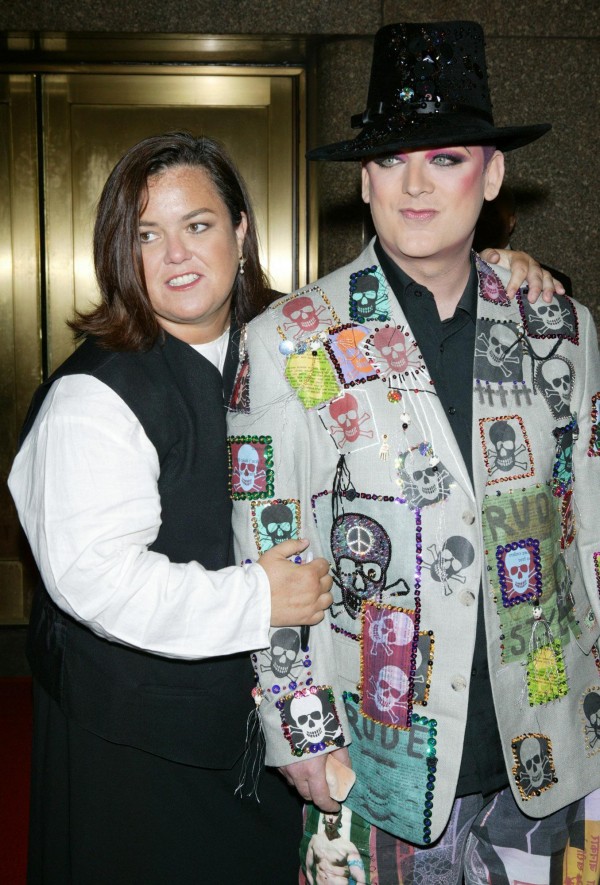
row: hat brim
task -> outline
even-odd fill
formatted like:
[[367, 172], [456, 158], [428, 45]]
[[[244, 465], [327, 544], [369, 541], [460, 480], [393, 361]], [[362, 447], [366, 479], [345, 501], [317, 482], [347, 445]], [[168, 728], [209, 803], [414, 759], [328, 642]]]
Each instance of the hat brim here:
[[305, 154], [308, 159], [321, 159], [337, 161], [350, 161], [388, 152], [423, 148], [465, 145], [493, 145], [502, 151], [509, 151], [526, 145], [538, 139], [552, 128], [548, 123], [523, 126], [497, 128], [493, 126], [482, 126], [481, 121], [465, 120], [460, 122], [454, 114], [450, 119], [445, 115], [432, 114], [428, 120], [424, 115], [400, 128], [393, 128], [389, 124], [381, 127], [373, 125], [364, 128], [356, 138], [312, 149]]

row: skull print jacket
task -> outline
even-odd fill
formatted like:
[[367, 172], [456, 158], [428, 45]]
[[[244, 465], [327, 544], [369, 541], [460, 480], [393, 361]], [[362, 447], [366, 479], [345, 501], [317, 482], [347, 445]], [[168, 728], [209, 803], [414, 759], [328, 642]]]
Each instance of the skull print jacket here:
[[258, 683], [255, 692], [267, 739], [267, 764], [280, 766], [348, 744], [357, 779], [346, 803], [371, 823], [408, 841], [426, 845], [438, 838], [447, 822], [455, 795], [468, 703], [479, 593], [483, 596], [490, 678], [508, 778], [518, 806], [531, 817], [543, 817], [600, 786], [600, 676], [597, 644], [600, 632], [600, 536], [596, 511], [600, 493], [600, 363], [595, 329], [586, 308], [563, 295], [531, 306], [521, 292], [512, 303], [505, 294], [504, 273], [476, 258], [479, 285], [474, 365], [471, 480], [408, 323], [378, 263], [372, 242], [353, 263], [275, 303], [248, 326], [242, 338], [238, 376], [229, 410], [229, 453], [237, 556], [250, 559], [287, 537], [309, 537], [312, 552], [331, 561], [334, 602], [324, 621], [307, 633], [289, 628], [272, 630], [271, 645], [252, 655]]

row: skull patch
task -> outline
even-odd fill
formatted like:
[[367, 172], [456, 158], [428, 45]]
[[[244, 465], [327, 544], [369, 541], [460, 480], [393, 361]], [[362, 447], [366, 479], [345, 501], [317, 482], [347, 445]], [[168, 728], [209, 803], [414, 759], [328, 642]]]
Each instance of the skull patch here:
[[590, 689], [585, 693], [581, 707], [584, 723], [584, 732], [587, 751], [587, 755], [590, 756], [600, 751], [600, 686], [596, 686], [594, 690]]
[[483, 299], [492, 303], [504, 306], [510, 305], [510, 300], [507, 295], [504, 285], [498, 276], [487, 263], [484, 262], [476, 252], [475, 255], [475, 262], [478, 275], [480, 295]]
[[234, 500], [267, 498], [272, 496], [274, 488], [273, 457], [272, 439], [269, 435], [259, 437], [228, 437], [228, 446], [231, 483], [231, 496]]
[[498, 546], [496, 554], [498, 573], [503, 605], [509, 607], [541, 595], [542, 589], [540, 548], [539, 540], [529, 538], [505, 545]]
[[344, 746], [344, 739], [336, 708], [332, 689], [328, 686], [312, 687], [300, 689], [276, 702], [281, 715], [283, 732], [290, 744], [293, 755], [299, 757], [307, 753], [323, 750], [329, 746]]
[[431, 445], [427, 441], [406, 451], [400, 453], [395, 463], [398, 473], [397, 483], [400, 487], [410, 509], [421, 508], [435, 504], [446, 499], [450, 494], [453, 479], [442, 462], [434, 456]]
[[412, 705], [410, 691], [414, 673], [418, 635], [415, 626], [416, 618], [415, 611], [369, 603], [364, 606], [361, 655], [361, 672], [362, 694], [361, 711], [365, 716], [383, 724], [398, 728], [409, 728]]
[[279, 331], [283, 338], [299, 341], [313, 336], [328, 329], [330, 326], [339, 324], [339, 320], [323, 291], [318, 286], [304, 289], [277, 305], [281, 310], [283, 317]]
[[543, 791], [552, 787], [557, 780], [552, 757], [550, 739], [542, 734], [528, 734], [512, 740], [512, 750], [515, 764], [512, 770], [521, 796], [526, 800], [539, 796]]
[[296, 500], [274, 500], [267, 502], [252, 501], [251, 506], [253, 530], [260, 555], [282, 541], [299, 537], [300, 515], [300, 503]]
[[351, 274], [350, 281], [350, 292], [349, 313], [352, 320], [356, 322], [363, 323], [373, 320], [386, 321], [390, 318], [389, 309], [388, 287], [384, 276], [377, 266], [369, 268]]
[[523, 382], [522, 352], [517, 324], [507, 321], [495, 321], [479, 317], [477, 321], [474, 364], [474, 374], [476, 379], [494, 383]]
[[391, 557], [391, 544], [388, 534], [378, 522], [368, 517], [355, 513], [340, 515], [334, 522], [331, 532], [331, 548], [334, 560], [333, 576], [335, 582], [342, 592], [342, 599], [345, 610], [351, 618], [356, 619], [360, 611], [362, 602], [380, 595], [387, 586], [387, 572]]
[[279, 628], [272, 633], [270, 641], [270, 648], [260, 653], [263, 661], [260, 666], [261, 672], [271, 672], [277, 680], [295, 679], [297, 674], [303, 667], [303, 663], [300, 657], [300, 637], [297, 630], [290, 628]]
[[489, 479], [487, 484], [490, 485], [510, 479], [520, 479], [534, 475], [533, 463], [531, 455], [531, 449], [522, 418], [516, 415], [507, 415], [496, 418], [485, 418], [479, 420], [485, 463], [488, 470]]
[[533, 338], [567, 339], [577, 345], [578, 341], [578, 319], [574, 304], [568, 296], [555, 294], [549, 304], [541, 299], [532, 304], [519, 293], [517, 299], [522, 316], [527, 328], [528, 335]]
[[384, 381], [388, 381], [391, 385], [396, 384], [405, 376], [416, 376], [425, 372], [425, 364], [417, 345], [409, 331], [401, 326], [388, 324], [382, 327], [376, 327], [373, 332], [365, 341], [363, 345], [365, 352], [377, 370], [378, 374]]
[[433, 665], [434, 645], [434, 638], [433, 631], [427, 631], [419, 633], [415, 666], [415, 674], [413, 680], [413, 704], [426, 705], [429, 697], [429, 692]]
[[429, 570], [432, 579], [442, 585], [445, 595], [450, 595], [456, 585], [463, 585], [466, 581], [465, 572], [474, 560], [475, 552], [472, 544], [465, 538], [461, 536], [450, 536], [442, 545], [439, 550], [436, 544], [431, 545], [428, 549], [431, 559], [423, 562], [423, 568]]
[[347, 391], [319, 410], [319, 416], [329, 433], [339, 451], [344, 453], [361, 449], [377, 443], [378, 439], [370, 402], [366, 391]]
[[536, 389], [541, 392], [554, 418], [564, 419], [570, 416], [571, 408], [571, 399], [575, 375], [572, 363], [563, 356], [555, 356], [540, 363], [536, 373], [535, 380]]

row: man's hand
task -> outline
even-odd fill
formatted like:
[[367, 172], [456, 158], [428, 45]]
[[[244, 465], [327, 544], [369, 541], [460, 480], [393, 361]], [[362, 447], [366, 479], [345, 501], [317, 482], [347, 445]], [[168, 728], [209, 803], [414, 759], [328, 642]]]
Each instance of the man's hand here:
[[[341, 805], [331, 797], [325, 774], [325, 769], [327, 758], [327, 753], [295, 762], [279, 769], [288, 783], [297, 789], [299, 793], [307, 802], [311, 802], [324, 812], [338, 812]], [[351, 767], [350, 758], [347, 748], [340, 748], [333, 752], [344, 765]]]
[[488, 248], [481, 252], [481, 257], [490, 264], [497, 264], [512, 272], [506, 291], [509, 298], [513, 298], [523, 282], [527, 282], [529, 289], [527, 298], [530, 303], [535, 303], [542, 294], [543, 301], [551, 302], [555, 292], [562, 295], [566, 293], [562, 284], [556, 279], [534, 259], [526, 253], [514, 250]]
[[297, 564], [287, 559], [303, 552], [310, 543], [306, 540], [288, 540], [276, 545], [264, 553], [258, 561], [267, 573], [271, 591], [271, 626], [278, 627], [307, 625], [312, 626], [323, 620], [324, 612], [334, 601], [331, 594], [332, 578], [328, 575], [329, 563], [323, 558], [319, 558], [305, 564]]

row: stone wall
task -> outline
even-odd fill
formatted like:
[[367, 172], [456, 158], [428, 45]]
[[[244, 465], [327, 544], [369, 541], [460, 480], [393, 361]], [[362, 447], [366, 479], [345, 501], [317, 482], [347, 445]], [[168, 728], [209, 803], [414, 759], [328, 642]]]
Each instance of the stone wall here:
[[[598, 272], [597, 248], [598, 124], [600, 6], [596, 0], [501, 0], [421, 0], [412, 3], [395, 0], [269, 0], [176, 0], [103, 0], [23, 0], [17, 3], [1, 0], [0, 27], [2, 31], [149, 34], [153, 33], [274, 36], [303, 35], [316, 61], [316, 125], [310, 135], [311, 144], [325, 143], [349, 136], [349, 116], [363, 109], [370, 65], [372, 36], [381, 25], [400, 20], [476, 19], [486, 31], [489, 72], [497, 124], [551, 122], [554, 130], [534, 144], [508, 155], [508, 180], [516, 192], [520, 210], [513, 245], [530, 251], [541, 260], [571, 275], [576, 297], [595, 307]], [[319, 176], [319, 270], [324, 273], [355, 255], [363, 237], [363, 212], [358, 195], [357, 164], [321, 164], [311, 173]]]

